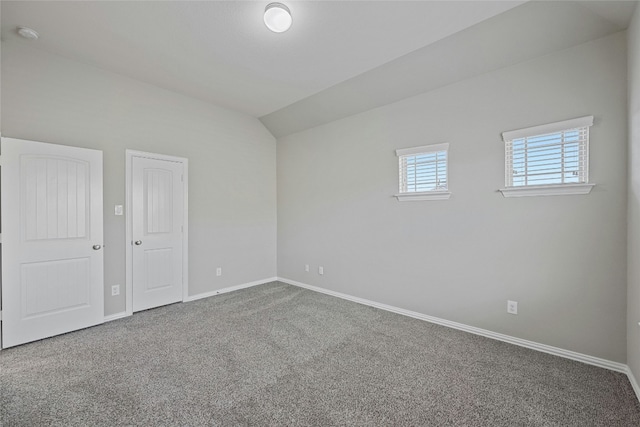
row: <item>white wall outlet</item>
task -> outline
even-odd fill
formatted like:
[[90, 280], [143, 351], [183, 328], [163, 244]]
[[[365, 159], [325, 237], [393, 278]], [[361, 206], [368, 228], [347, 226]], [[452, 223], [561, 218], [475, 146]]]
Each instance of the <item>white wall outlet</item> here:
[[221, 276], [222, 274], [222, 269], [223, 268], [219, 267], [217, 268], [216, 269], [216, 276]]
[[310, 270], [309, 264], [305, 264], [305, 271], [307, 272], [311, 271]]
[[111, 290], [111, 296], [116, 296], [120, 294], [120, 285], [118, 284], [114, 285], [112, 285]]
[[518, 313], [518, 302], [516, 301], [507, 300], [507, 311], [509, 314], [513, 314], [517, 315]]
[[123, 205], [115, 205], [115, 207], [114, 211], [116, 216], [122, 216], [123, 214]]
[[324, 273], [324, 271], [323, 266], [319, 266], [318, 271], [319, 275], [323, 275]]

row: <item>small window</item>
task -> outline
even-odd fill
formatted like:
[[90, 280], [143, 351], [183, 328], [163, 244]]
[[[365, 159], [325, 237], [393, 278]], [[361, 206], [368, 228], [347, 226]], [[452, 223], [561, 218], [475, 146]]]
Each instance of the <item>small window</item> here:
[[505, 144], [505, 189], [501, 190], [504, 196], [575, 194], [587, 194], [594, 185], [588, 183], [589, 147], [589, 128], [593, 122], [593, 116], [581, 118], [502, 133]]
[[399, 160], [399, 193], [395, 197], [399, 200], [436, 200], [447, 199], [451, 196], [448, 190], [448, 143], [395, 150]]

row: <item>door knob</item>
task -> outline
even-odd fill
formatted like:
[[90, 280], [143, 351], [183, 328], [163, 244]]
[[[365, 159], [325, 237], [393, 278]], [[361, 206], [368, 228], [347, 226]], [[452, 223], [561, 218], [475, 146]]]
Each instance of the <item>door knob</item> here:
[[95, 245], [93, 245], [93, 249], [96, 250], [100, 250], [102, 246], [97, 244]]
[[142, 241], [140, 240], [138, 240], [134, 242], [136, 246], [137, 245], [141, 245], [142, 243]]

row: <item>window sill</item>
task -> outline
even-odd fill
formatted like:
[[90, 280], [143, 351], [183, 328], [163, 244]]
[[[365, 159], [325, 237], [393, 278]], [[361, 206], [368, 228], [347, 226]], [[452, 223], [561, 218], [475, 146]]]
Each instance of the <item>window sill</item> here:
[[416, 201], [439, 200], [445, 200], [450, 199], [451, 193], [447, 191], [433, 191], [431, 192], [423, 192], [403, 193], [394, 195], [398, 201]]
[[516, 187], [511, 187], [498, 190], [502, 193], [504, 197], [514, 197], [537, 196], [566, 195], [580, 195], [589, 194], [595, 184], [584, 183], [586, 184], [566, 184], [544, 185]]

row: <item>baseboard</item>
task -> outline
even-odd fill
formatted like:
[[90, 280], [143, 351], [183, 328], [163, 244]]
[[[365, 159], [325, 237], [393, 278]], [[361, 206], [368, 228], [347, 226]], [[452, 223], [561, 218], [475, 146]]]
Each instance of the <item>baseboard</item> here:
[[198, 294], [189, 296], [182, 301], [184, 302], [188, 302], [197, 300], [217, 295], [251, 287], [276, 281], [279, 279], [277, 277], [273, 277], [269, 278], [251, 282], [229, 287], [213, 291]]
[[637, 381], [633, 373], [629, 367], [627, 370], [627, 375], [638, 400], [640, 401], [640, 386]]
[[[388, 311], [463, 331], [539, 351], [615, 371], [628, 374], [631, 381], [630, 372], [627, 365], [620, 363], [584, 354], [514, 337], [479, 328], [423, 314], [368, 300], [306, 284], [285, 278], [279, 277], [278, 281], [303, 288], [333, 296], [354, 302]], [[635, 379], [631, 382], [638, 395], [637, 383], [633, 384]]]
[[[188, 302], [221, 294], [234, 291], [259, 285], [279, 280], [276, 277], [265, 279], [242, 284], [218, 290], [194, 295], [188, 297], [182, 302]], [[110, 315], [104, 317], [104, 322], [107, 322], [130, 316], [132, 316], [125, 311], [121, 312]]]
[[104, 317], [104, 322], [107, 322], [130, 316], [126, 311], [122, 311], [124, 312], [121, 312], [109, 315]]

